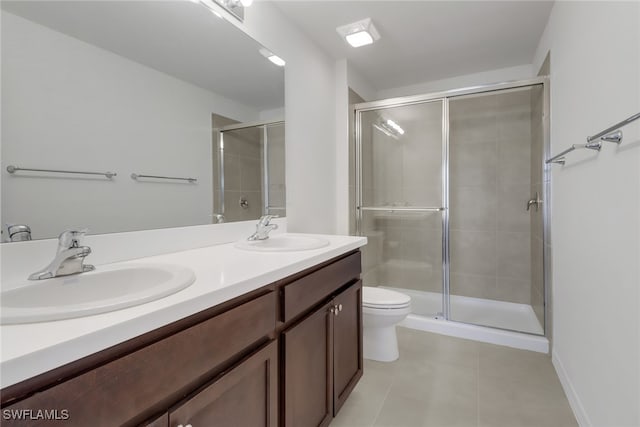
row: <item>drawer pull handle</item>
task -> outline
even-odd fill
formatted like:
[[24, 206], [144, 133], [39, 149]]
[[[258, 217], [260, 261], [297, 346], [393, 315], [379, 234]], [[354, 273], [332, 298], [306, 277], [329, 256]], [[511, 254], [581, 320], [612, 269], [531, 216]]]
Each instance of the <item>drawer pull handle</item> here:
[[329, 312], [334, 315], [337, 316], [339, 315], [339, 311], [340, 313], [343, 309], [342, 303], [338, 305], [335, 305], [329, 308]]

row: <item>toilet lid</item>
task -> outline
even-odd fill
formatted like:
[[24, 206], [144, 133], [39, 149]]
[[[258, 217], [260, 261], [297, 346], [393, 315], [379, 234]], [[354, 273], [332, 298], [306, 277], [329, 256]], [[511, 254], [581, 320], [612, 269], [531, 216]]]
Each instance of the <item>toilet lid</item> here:
[[410, 296], [402, 293], [377, 287], [369, 287], [365, 286], [363, 289], [363, 306], [378, 308], [400, 308], [408, 306], [411, 300]]

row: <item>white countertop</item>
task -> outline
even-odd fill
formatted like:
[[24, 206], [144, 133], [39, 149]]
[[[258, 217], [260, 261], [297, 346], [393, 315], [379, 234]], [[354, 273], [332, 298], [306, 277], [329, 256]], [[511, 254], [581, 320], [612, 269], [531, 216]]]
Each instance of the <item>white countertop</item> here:
[[234, 243], [225, 244], [149, 257], [113, 264], [160, 263], [176, 264], [191, 268], [196, 276], [196, 281], [189, 287], [173, 295], [148, 303], [107, 313], [72, 319], [48, 322], [0, 326], [1, 347], [0, 352], [0, 388], [6, 387], [125, 341], [224, 302], [365, 245], [367, 240], [363, 237], [318, 235], [329, 240], [330, 245], [316, 250], [270, 253], [245, 251], [234, 247]]

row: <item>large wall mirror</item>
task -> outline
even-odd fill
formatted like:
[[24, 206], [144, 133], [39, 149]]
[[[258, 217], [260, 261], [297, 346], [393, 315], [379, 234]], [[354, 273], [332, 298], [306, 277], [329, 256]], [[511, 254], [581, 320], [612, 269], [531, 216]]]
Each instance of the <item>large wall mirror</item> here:
[[[10, 240], [7, 225], [28, 225], [33, 239], [52, 238], [67, 228], [89, 228], [91, 234], [119, 232], [256, 219], [266, 213], [284, 216], [284, 69], [268, 60], [269, 51], [229, 22], [219, 18], [204, 5], [186, 1], [2, 1], [2, 122], [1, 161], [3, 242]], [[15, 241], [25, 236], [17, 233]]]

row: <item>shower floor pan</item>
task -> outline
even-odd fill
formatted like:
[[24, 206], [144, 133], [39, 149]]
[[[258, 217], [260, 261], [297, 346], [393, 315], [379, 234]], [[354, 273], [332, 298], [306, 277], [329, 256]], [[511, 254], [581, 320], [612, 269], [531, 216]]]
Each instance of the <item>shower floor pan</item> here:
[[412, 312], [400, 325], [406, 327], [468, 339], [540, 352], [548, 353], [548, 341], [546, 337], [541, 336], [544, 332], [531, 306], [527, 305], [454, 295], [450, 297], [451, 316], [453, 321], [447, 321], [436, 314], [442, 310], [442, 293], [420, 291], [384, 286], [386, 288], [396, 290], [411, 296], [412, 300]]

